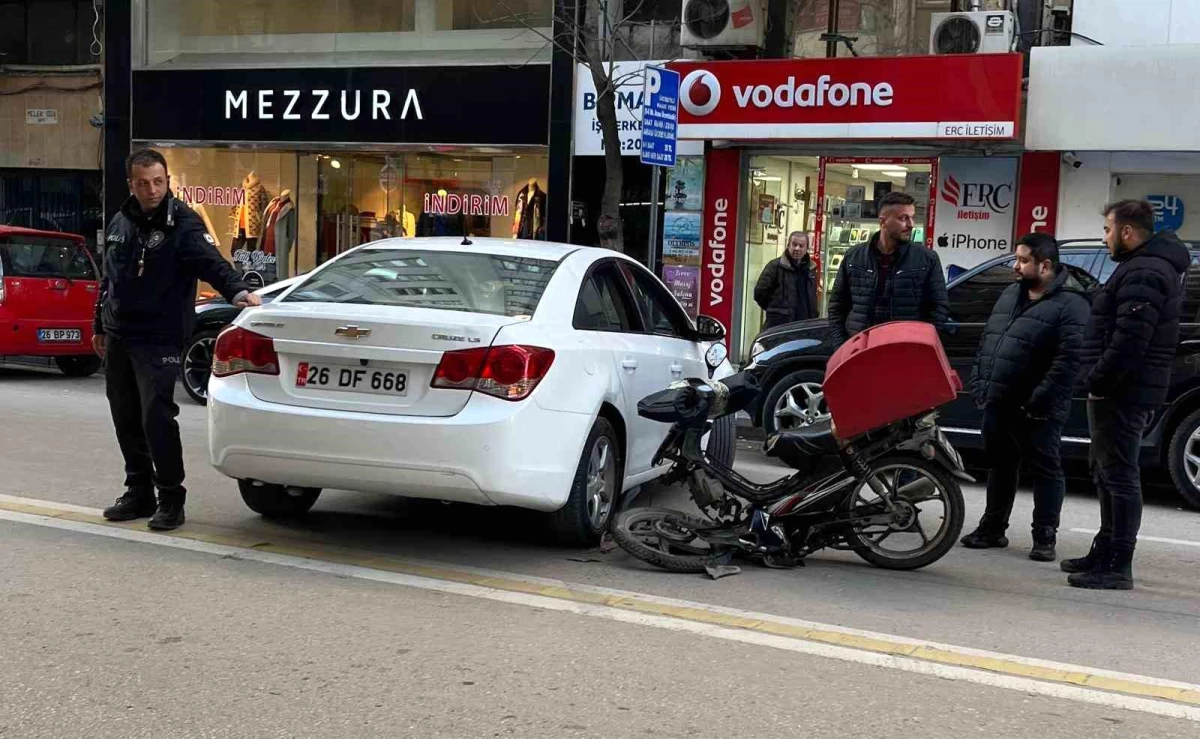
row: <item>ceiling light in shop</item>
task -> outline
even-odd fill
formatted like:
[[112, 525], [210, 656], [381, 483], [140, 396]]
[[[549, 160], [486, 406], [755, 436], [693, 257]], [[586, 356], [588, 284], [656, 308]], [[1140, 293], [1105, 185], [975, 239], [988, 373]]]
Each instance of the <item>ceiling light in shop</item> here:
[[854, 167], [861, 170], [870, 171], [907, 171], [906, 167], [900, 165], [890, 164], [855, 164]]
[[341, 165], [340, 161], [336, 159], [332, 159], [329, 164], [335, 169], [340, 169]]
[[754, 175], [753, 178], [754, 181], [763, 182], [779, 182], [783, 179], [779, 176], [767, 175]]
[[859, 169], [857, 168], [853, 168], [852, 171], [852, 176], [854, 179], [858, 179], [860, 175], [859, 174]]
[[886, 171], [881, 171], [880, 174], [890, 177], [895, 178], [905, 179], [907, 176], [907, 170], [888, 170]]

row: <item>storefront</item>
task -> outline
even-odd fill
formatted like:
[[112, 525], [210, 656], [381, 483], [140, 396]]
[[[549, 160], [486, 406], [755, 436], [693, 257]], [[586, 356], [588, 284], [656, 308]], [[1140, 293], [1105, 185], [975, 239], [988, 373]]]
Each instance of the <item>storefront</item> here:
[[1200, 63], [1200, 46], [1163, 44], [1155, 46], [1050, 47], [1033, 49], [1030, 65], [1027, 148], [1041, 152], [1062, 182], [1055, 197], [1056, 234], [1059, 239], [1100, 238], [1102, 226], [1101, 210], [1106, 203], [1122, 199], [1147, 199], [1156, 209], [1157, 228], [1175, 230], [1183, 239], [1200, 240], [1200, 149], [1195, 129], [1200, 103], [1196, 96], [1181, 93], [1194, 87], [1194, 71]]
[[133, 72], [133, 145], [158, 147], [167, 158], [174, 191], [201, 215], [224, 255], [267, 282], [303, 272], [355, 246], [378, 238], [451, 235], [546, 238], [548, 157], [549, 65], [279, 69], [141, 70]]
[[1010, 249], [1019, 203], [1022, 56], [1016, 54], [892, 58], [808, 59], [674, 63], [682, 75], [679, 132], [682, 139], [705, 141], [699, 257], [691, 264], [672, 267], [694, 270], [700, 310], [730, 326], [732, 355], [741, 359], [764, 319], [753, 298], [754, 285], [767, 262], [781, 255], [791, 232], [807, 233], [814, 250], [823, 310], [844, 254], [878, 230], [878, 202], [888, 192], [905, 192], [914, 198], [918, 217], [913, 239], [938, 252], [944, 267], [952, 275]]

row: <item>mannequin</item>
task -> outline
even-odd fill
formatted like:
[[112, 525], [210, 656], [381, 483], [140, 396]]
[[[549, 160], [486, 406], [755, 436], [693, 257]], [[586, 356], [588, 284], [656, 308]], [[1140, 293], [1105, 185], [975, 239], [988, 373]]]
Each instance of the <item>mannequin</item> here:
[[244, 197], [241, 205], [234, 207], [231, 216], [232, 234], [235, 238], [234, 250], [240, 247], [253, 249], [263, 232], [263, 215], [270, 200], [257, 171], [251, 170], [243, 180], [243, 189]]
[[296, 234], [296, 213], [290, 189], [284, 189], [277, 197], [272, 199], [263, 214], [263, 235], [261, 245], [261, 271], [268, 284], [283, 276], [278, 271], [278, 264], [287, 264], [289, 255], [294, 245]]
[[525, 185], [517, 194], [514, 208], [515, 212], [512, 233], [513, 237], [524, 239], [546, 239], [545, 217], [546, 209], [546, 192], [540, 189], [536, 177], [529, 177]]

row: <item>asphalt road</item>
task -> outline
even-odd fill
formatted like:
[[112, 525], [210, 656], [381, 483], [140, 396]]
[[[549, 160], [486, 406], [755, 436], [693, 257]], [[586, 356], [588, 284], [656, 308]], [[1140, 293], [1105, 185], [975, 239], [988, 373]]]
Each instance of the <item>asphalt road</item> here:
[[[189, 476], [188, 539], [142, 534], [143, 526], [103, 527], [94, 515], [120, 492], [120, 463], [99, 378], [71, 380], [46, 372], [0, 368], [0, 496], [0, 604], [0, 736], [764, 736], [784, 731], [811, 736], [1197, 736], [1197, 721], [1163, 716], [1123, 700], [1165, 680], [1200, 684], [1196, 642], [1200, 635], [1200, 516], [1161, 492], [1153, 496], [1144, 519], [1135, 592], [1087, 592], [1068, 588], [1058, 567], [1028, 561], [1030, 497], [1019, 497], [1008, 551], [957, 550], [924, 571], [900, 574], [874, 569], [851, 555], [818, 554], [803, 568], [785, 571], [752, 568], [720, 580], [661, 573], [617, 551], [568, 551], [540, 541], [535, 518], [519, 512], [433, 504], [337, 491], [325, 493], [306, 521], [288, 524], [268, 523], [243, 507], [234, 484], [207, 467], [203, 408], [180, 401]], [[1016, 661], [1045, 660], [1127, 676], [1089, 697], [1062, 694], [1033, 683], [1011, 683], [1011, 666], [974, 663], [979, 649]], [[861, 630], [887, 642], [948, 644], [942, 672], [812, 646], [814, 639], [850, 644]], [[1066, 504], [1059, 551], [1070, 557], [1085, 550], [1099, 517], [1084, 485]], [[772, 619], [792, 619], [841, 636], [782, 642]], [[781, 473], [747, 445], [738, 455], [744, 473], [764, 479]], [[588, 593], [625, 593], [617, 608], [587, 606]], [[679, 504], [679, 490], [652, 489], [643, 502]], [[982, 490], [966, 491], [969, 527], [982, 511]], [[22, 514], [12, 495], [64, 513]], [[739, 631], [711, 625], [747, 612]], [[295, 556], [273, 560], [260, 552], [286, 550]], [[688, 600], [691, 615], [664, 605]], [[547, 580], [561, 585], [544, 599]]]

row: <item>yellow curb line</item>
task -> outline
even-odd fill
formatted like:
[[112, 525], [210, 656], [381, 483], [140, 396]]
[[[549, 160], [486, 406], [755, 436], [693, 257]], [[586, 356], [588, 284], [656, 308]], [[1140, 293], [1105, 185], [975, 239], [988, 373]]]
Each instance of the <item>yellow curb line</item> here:
[[[1159, 685], [1083, 672], [1072, 672], [995, 657], [974, 655], [925, 645], [896, 642], [849, 633], [805, 627], [684, 606], [675, 606], [629, 596], [577, 591], [566, 587], [472, 573], [441, 567], [406, 562], [382, 556], [366, 554], [334, 545], [317, 545], [301, 542], [265, 542], [259, 537], [206, 525], [189, 524], [189, 528], [160, 535], [302, 558], [351, 565], [504, 591], [536, 595], [562, 600], [674, 618], [687, 621], [744, 630], [981, 671], [1196, 706], [1200, 706], [1200, 691]], [[109, 527], [144, 530], [143, 522], [114, 523], [94, 515], [17, 502], [0, 502], [0, 509], [28, 514]]]

